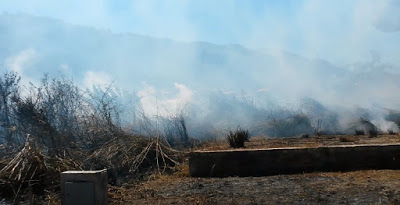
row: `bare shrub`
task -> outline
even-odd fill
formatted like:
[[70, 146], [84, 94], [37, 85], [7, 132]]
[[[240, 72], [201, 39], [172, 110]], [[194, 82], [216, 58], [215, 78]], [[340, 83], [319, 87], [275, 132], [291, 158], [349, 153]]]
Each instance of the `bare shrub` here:
[[234, 131], [230, 130], [227, 136], [227, 139], [229, 143], [230, 147], [235, 148], [240, 148], [244, 147], [244, 143], [247, 141], [249, 141], [250, 136], [248, 130], [240, 129], [242, 128], [238, 128]]
[[190, 141], [184, 116], [181, 114], [177, 116], [173, 116], [166, 118], [163, 119], [164, 123], [164, 133], [167, 140], [170, 145], [175, 148], [184, 148], [190, 146]]
[[309, 119], [306, 115], [302, 114], [296, 114], [283, 119], [274, 119], [270, 120], [268, 124], [269, 126], [269, 131], [273, 137], [287, 137], [296, 136], [313, 132], [313, 128], [312, 127]]

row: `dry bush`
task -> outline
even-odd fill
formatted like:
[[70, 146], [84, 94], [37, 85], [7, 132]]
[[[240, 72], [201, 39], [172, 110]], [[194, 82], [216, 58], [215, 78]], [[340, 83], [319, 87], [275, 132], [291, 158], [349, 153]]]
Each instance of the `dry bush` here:
[[181, 149], [179, 150], [186, 148], [191, 147], [192, 144], [189, 137], [185, 120], [184, 116], [181, 113], [180, 115], [167, 117], [163, 118], [164, 130], [164, 134], [167, 141], [171, 146], [172, 147], [176, 149]]
[[307, 133], [311, 133], [313, 132], [313, 128], [311, 125], [310, 119], [305, 115], [303, 114], [295, 114], [293, 115], [283, 119], [273, 119], [268, 122], [267, 128], [268, 132], [267, 132], [270, 136], [277, 137], [288, 137], [301, 135]]
[[230, 147], [235, 148], [240, 148], [244, 147], [244, 143], [247, 141], [249, 141], [250, 136], [248, 130], [240, 129], [242, 128], [238, 128], [234, 131], [230, 130], [227, 136], [227, 139], [229, 143]]

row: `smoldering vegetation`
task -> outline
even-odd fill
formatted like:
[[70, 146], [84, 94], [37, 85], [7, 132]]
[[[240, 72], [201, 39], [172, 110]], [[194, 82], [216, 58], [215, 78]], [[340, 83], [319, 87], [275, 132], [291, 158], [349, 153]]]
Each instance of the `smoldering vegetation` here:
[[32, 200], [49, 192], [58, 190], [59, 172], [71, 169], [108, 169], [110, 183], [118, 184], [144, 177], [150, 173], [171, 171], [182, 162], [182, 152], [177, 150], [187, 150], [203, 140], [215, 140], [231, 136], [234, 147], [243, 147], [234, 140], [248, 140], [250, 136], [263, 136], [268, 138], [303, 137], [344, 134], [363, 134], [373, 137], [381, 133], [398, 133], [400, 126], [400, 112], [383, 108], [374, 110], [359, 108], [350, 109], [342, 107], [328, 108], [312, 98], [304, 98], [295, 104], [282, 104], [272, 101], [259, 105], [260, 100], [244, 92], [239, 95], [217, 91], [192, 95], [193, 100], [189, 101], [170, 112], [164, 108], [155, 106], [152, 113], [145, 112], [148, 107], [137, 93], [118, 90], [113, 84], [103, 87], [93, 87], [93, 89], [83, 89], [66, 77], [52, 78], [44, 74], [39, 85], [21, 86], [19, 74], [7, 71], [0, 76], [0, 163], [0, 181], [1, 197], [10, 199], [15, 203], [21, 200]]
[[[90, 170], [108, 168], [109, 183], [120, 184], [132, 180], [136, 180], [155, 172], [169, 172], [180, 162], [182, 154], [172, 149], [164, 134], [146, 125], [146, 118], [142, 117], [142, 130], [146, 129], [148, 135], [125, 131], [120, 115], [124, 112], [124, 108], [115, 96], [110, 87], [104, 89], [82, 90], [71, 81], [65, 78], [52, 78], [45, 76], [41, 79], [41, 84], [24, 87], [19, 84], [20, 78], [16, 73], [8, 72], [0, 76], [0, 137], [0, 191], [0, 198], [9, 199], [11, 203], [19, 203], [19, 201], [29, 201], [33, 203], [39, 203], [42, 198], [59, 191], [59, 180], [60, 172], [68, 170]], [[49, 202], [53, 199], [45, 199]]]
[[256, 105], [252, 97], [241, 94], [237, 96], [217, 92], [210, 95], [208, 103], [205, 103], [208, 111], [200, 116], [195, 114], [187, 116], [188, 121], [189, 133], [199, 139], [213, 137], [217, 138], [222, 136], [222, 133], [227, 133], [232, 129], [240, 126], [248, 129], [252, 136], [264, 136], [269, 138], [300, 137], [328, 135], [337, 135], [354, 134], [358, 131], [375, 136], [380, 133], [396, 133], [400, 130], [397, 122], [398, 112], [382, 108], [369, 109], [356, 107], [327, 107], [315, 100], [307, 97], [300, 99], [297, 103], [283, 104], [269, 102], [264, 107]]
[[94, 86], [93, 89], [82, 89], [71, 80], [65, 77], [54, 78], [44, 75], [39, 86], [31, 83], [28, 87], [20, 85], [21, 78], [15, 72], [6, 72], [0, 77], [1, 111], [1, 142], [9, 146], [3, 147], [9, 149], [23, 145], [26, 140], [26, 135], [41, 136], [38, 140], [49, 148], [48, 153], [56, 152], [67, 147], [97, 147], [105, 141], [110, 141], [115, 133], [126, 133], [143, 136], [164, 136], [173, 147], [189, 147], [191, 139], [202, 139], [217, 138], [225, 135], [232, 129], [239, 126], [249, 130], [252, 136], [263, 136], [271, 138], [296, 137], [304, 134], [313, 135], [356, 134], [373, 132], [380, 133], [398, 132], [400, 125], [400, 111], [379, 107], [371, 109], [358, 107], [326, 107], [314, 99], [306, 97], [299, 100], [295, 103], [283, 103], [268, 101], [262, 105], [256, 103], [257, 96], [252, 96], [243, 91], [238, 95], [216, 91], [211, 91], [193, 96], [194, 100], [188, 101], [172, 110], [162, 107], [162, 99], [158, 99], [159, 104], [154, 104], [153, 113], [147, 113], [146, 107], [153, 106], [142, 104], [141, 96], [134, 92], [121, 91], [113, 84], [103, 87]]

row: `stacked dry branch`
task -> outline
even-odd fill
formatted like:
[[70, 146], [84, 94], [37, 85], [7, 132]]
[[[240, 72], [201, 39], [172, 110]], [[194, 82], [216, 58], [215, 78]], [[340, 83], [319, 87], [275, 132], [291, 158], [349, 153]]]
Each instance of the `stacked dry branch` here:
[[28, 134], [25, 144], [22, 149], [13, 156], [3, 161], [8, 161], [0, 171], [1, 185], [0, 183], [1, 195], [2, 198], [13, 198], [14, 203], [18, 200], [27, 196], [31, 199], [38, 195], [43, 195], [46, 191], [58, 189], [59, 173], [64, 170], [71, 169], [80, 169], [81, 165], [73, 160], [68, 158], [62, 158], [56, 155], [52, 157], [46, 156], [45, 149], [37, 144], [37, 140]]
[[164, 138], [160, 137], [146, 138], [146, 137], [121, 134], [103, 145], [93, 150], [71, 150], [66, 154], [54, 155], [48, 156], [46, 152], [47, 148], [39, 144], [36, 138], [28, 135], [26, 142], [20, 151], [16, 153], [12, 156], [2, 160], [0, 164], [0, 197], [9, 199], [14, 203], [21, 200], [25, 201], [37, 198], [43, 198], [47, 192], [55, 193], [59, 192], [59, 176], [62, 171], [71, 170], [91, 170], [107, 168], [109, 172], [110, 183], [118, 184], [137, 179], [147, 174], [149, 175], [155, 172], [161, 173], [169, 170], [179, 164], [180, 159], [182, 159], [182, 152], [174, 151], [168, 144]]
[[181, 158], [182, 153], [171, 148], [168, 144], [166, 140], [161, 137], [146, 138], [146, 137], [126, 135], [122, 135], [112, 139], [99, 149], [92, 152], [89, 156], [84, 167], [95, 169], [107, 168], [109, 171], [109, 177], [112, 183], [122, 183], [124, 178], [131, 178], [140, 173], [157, 171], [158, 172], [165, 172], [171, 167], [178, 165]]

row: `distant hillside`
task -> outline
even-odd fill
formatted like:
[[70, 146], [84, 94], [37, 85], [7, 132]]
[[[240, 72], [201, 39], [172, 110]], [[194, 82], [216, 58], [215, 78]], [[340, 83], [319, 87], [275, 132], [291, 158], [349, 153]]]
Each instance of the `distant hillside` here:
[[117, 34], [110, 31], [72, 25], [57, 20], [21, 14], [17, 15], [3, 14], [0, 17], [0, 70], [13, 69], [32, 79], [38, 78], [44, 73], [56, 74], [60, 72], [71, 76], [79, 82], [83, 82], [88, 72], [102, 73], [108, 76], [123, 88], [136, 89], [144, 82], [160, 88], [170, 86], [175, 82], [181, 83], [192, 89], [204, 89], [245, 90], [261, 91], [284, 98], [292, 95], [307, 96], [324, 101], [335, 101], [339, 104], [348, 102], [361, 103], [367, 101], [371, 103], [384, 102], [398, 103], [398, 93], [390, 93], [400, 87], [400, 76], [377, 70], [368, 69], [364, 72], [351, 72], [347, 69], [338, 67], [324, 60], [314, 60], [284, 52], [276, 55], [269, 55], [237, 45], [218, 45], [202, 42], [186, 43], [131, 34]]

